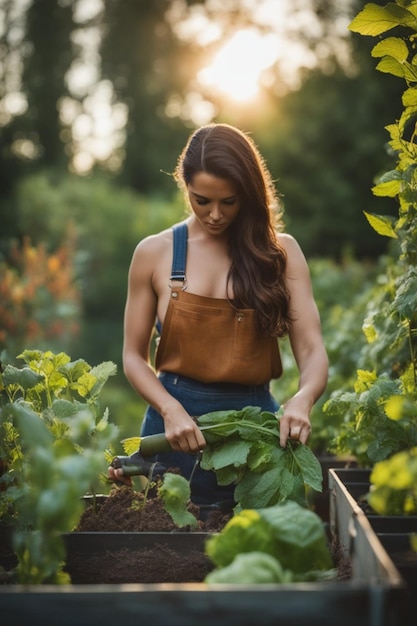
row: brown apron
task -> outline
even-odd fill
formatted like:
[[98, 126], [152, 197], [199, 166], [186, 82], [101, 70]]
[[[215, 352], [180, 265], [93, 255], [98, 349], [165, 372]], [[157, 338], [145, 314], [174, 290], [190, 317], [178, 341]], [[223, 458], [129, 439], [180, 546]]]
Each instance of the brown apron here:
[[277, 338], [260, 336], [257, 332], [255, 322], [255, 311], [251, 309], [234, 309], [227, 300], [206, 297], [188, 293], [180, 287], [173, 287], [156, 355], [155, 366], [158, 371], [164, 371], [186, 376], [204, 383], [216, 383], [220, 382], [250, 385], [264, 385], [272, 379], [281, 377], [282, 367]]

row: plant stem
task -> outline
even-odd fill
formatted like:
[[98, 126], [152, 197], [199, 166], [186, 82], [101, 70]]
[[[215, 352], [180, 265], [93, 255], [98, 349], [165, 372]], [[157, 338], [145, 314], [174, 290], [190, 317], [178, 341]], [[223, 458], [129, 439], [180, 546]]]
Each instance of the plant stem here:
[[279, 438], [279, 431], [275, 432], [269, 429], [249, 421], [245, 420], [241, 420], [239, 421], [228, 421], [223, 424], [203, 425], [199, 427], [202, 432], [213, 430], [217, 430], [222, 428], [226, 428], [232, 426], [242, 426], [253, 429], [259, 432], [275, 437]]
[[416, 330], [412, 328], [412, 322], [410, 319], [408, 322], [408, 338], [411, 360], [412, 365], [413, 363], [414, 378], [414, 382], [415, 388], [417, 385], [417, 381], [416, 360], [416, 356], [414, 352], [413, 343], [413, 331], [415, 334]]

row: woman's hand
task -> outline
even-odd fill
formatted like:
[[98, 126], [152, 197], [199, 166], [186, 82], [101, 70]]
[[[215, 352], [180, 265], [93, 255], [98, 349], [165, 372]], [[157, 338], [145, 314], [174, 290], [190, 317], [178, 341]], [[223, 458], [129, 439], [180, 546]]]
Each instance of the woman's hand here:
[[123, 472], [123, 469], [121, 468], [116, 469], [110, 466], [108, 468], [108, 476], [109, 480], [111, 480], [115, 482], [123, 483], [130, 487], [134, 486], [133, 485], [133, 482], [130, 476], [125, 476]]
[[311, 431], [311, 426], [308, 413], [302, 406], [302, 403], [295, 396], [284, 405], [284, 412], [280, 420], [280, 443], [281, 447], [285, 448], [288, 439], [299, 441], [304, 444], [306, 444], [309, 438]]
[[175, 402], [164, 408], [162, 414], [165, 426], [165, 436], [174, 451], [192, 454], [198, 453], [206, 446], [206, 442], [202, 433], [192, 418], [179, 403]]

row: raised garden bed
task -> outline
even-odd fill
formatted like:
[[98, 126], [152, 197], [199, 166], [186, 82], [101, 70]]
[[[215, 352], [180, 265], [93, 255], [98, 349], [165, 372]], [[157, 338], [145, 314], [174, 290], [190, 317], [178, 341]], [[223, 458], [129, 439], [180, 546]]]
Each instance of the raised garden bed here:
[[[25, 625], [34, 617], [45, 626], [59, 619], [62, 626], [101, 624], [99, 626], [113, 626], [115, 620], [163, 622], [180, 626], [210, 625], [215, 623], [221, 626], [250, 626], [261, 618], [264, 625], [309, 626], [333, 626], [336, 618], [338, 626], [392, 626], [404, 623], [404, 581], [380, 543], [375, 543], [375, 535], [371, 528], [356, 522], [356, 533], [332, 534], [331, 540], [337, 543], [340, 539], [342, 553], [348, 557], [352, 567], [349, 578], [324, 582], [263, 585], [208, 585], [201, 582], [176, 583], [172, 582], [135, 583], [75, 584], [63, 586], [24, 586], [12, 585], [0, 587], [0, 606], [3, 620], [16, 626]], [[159, 554], [160, 560], [175, 548], [184, 560], [193, 552], [204, 558], [204, 542], [211, 532], [185, 530], [180, 532], [151, 533], [143, 532], [78, 532], [66, 537], [69, 561], [77, 551], [90, 565], [94, 575], [92, 555], [115, 548], [124, 551], [123, 565], [129, 555], [163, 547]], [[109, 562], [109, 569], [115, 573], [116, 565]]]
[[[410, 541], [412, 533], [417, 533], [417, 516], [393, 516], [379, 515], [368, 506], [366, 497], [370, 489], [370, 470], [357, 468], [343, 469], [332, 468], [329, 472], [330, 504], [330, 518], [331, 532], [338, 535], [348, 554], [352, 549], [352, 545], [357, 545], [360, 550], [365, 537], [372, 541], [373, 549], [368, 555], [368, 559], [362, 558], [361, 553], [352, 553], [353, 565], [361, 578], [368, 579], [376, 569], [386, 573], [390, 568], [392, 576], [394, 570], [402, 579], [398, 581], [398, 589], [405, 585], [405, 591], [397, 600], [403, 604], [404, 614], [404, 624], [414, 624], [417, 607], [417, 553], [412, 550]], [[377, 560], [373, 559], [373, 555], [381, 555]]]
[[204, 552], [205, 540], [214, 532], [220, 531], [232, 515], [231, 511], [223, 512], [220, 507], [198, 507], [190, 505], [189, 510], [199, 519], [196, 528], [190, 527], [178, 528], [166, 511], [160, 498], [151, 497], [146, 500], [146, 506], [141, 510], [143, 495], [125, 487], [113, 493], [111, 497], [100, 499], [96, 511], [91, 504], [87, 507], [75, 532], [66, 534], [65, 539], [67, 551], [67, 569], [74, 584], [145, 584], [202, 582], [213, 566]]

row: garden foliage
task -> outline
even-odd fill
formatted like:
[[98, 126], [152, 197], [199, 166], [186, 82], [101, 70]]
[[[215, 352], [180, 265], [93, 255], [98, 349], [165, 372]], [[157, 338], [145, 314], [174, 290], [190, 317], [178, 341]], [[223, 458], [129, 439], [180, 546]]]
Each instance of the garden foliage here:
[[371, 473], [370, 480], [372, 485], [372, 489], [368, 497], [369, 504], [378, 513], [384, 515], [417, 515], [417, 446], [412, 449], [400, 452], [394, 455], [385, 461], [381, 461], [375, 465]]
[[206, 552], [217, 567], [207, 578], [206, 583], [279, 583], [322, 579], [333, 575], [331, 557], [322, 520], [313, 512], [291, 501], [262, 509], [245, 509], [233, 517], [227, 524], [221, 533], [210, 538], [206, 545]]
[[[309, 447], [298, 442], [288, 440], [285, 449], [279, 446], [279, 420], [282, 410], [276, 414], [262, 410], [255, 406], [247, 406], [240, 410], [213, 411], [199, 416], [197, 422], [206, 440], [206, 446], [202, 452], [200, 463], [202, 469], [215, 472], [218, 485], [236, 485], [234, 496], [238, 508], [260, 508], [270, 506], [289, 500], [295, 501], [304, 506], [308, 506], [309, 490], [320, 492], [322, 488], [322, 471], [320, 463]], [[131, 437], [122, 441], [124, 451], [129, 455], [145, 449], [144, 442], [149, 438]], [[167, 450], [167, 442], [164, 436], [152, 435], [153, 441], [151, 447], [147, 441], [146, 449], [149, 456]]]
[[239, 411], [215, 411], [198, 417], [198, 423], [208, 444], [202, 453], [201, 466], [204, 470], [215, 470], [217, 482], [221, 485], [236, 484], [234, 497], [242, 508], [260, 508], [270, 506], [291, 499], [306, 507], [308, 487], [319, 492], [322, 488], [322, 473], [320, 464], [309, 447], [297, 442], [288, 441], [285, 448], [279, 447], [279, 417], [271, 412], [263, 411], [258, 407], [249, 406]]
[[[371, 55], [378, 59], [377, 69], [404, 80], [405, 88], [402, 97], [403, 110], [398, 120], [385, 127], [389, 134], [389, 148], [396, 157], [396, 168], [381, 175], [372, 190], [376, 197], [395, 198], [398, 202], [398, 217], [365, 213], [370, 224], [379, 234], [392, 240], [390, 252], [385, 259], [384, 268], [370, 293], [363, 329], [367, 342], [357, 366], [357, 376], [353, 391], [335, 392], [325, 405], [325, 411], [344, 421], [334, 448], [336, 452], [353, 454], [361, 464], [371, 467], [403, 451], [409, 451], [417, 445], [417, 423], [416, 414], [417, 392], [417, 203], [417, 152], [416, 129], [417, 97], [417, 57], [414, 52], [417, 33], [417, 2], [413, 0], [398, 0], [382, 6], [370, 3], [351, 22], [350, 29], [363, 35], [379, 37]], [[398, 457], [404, 461], [403, 470], [406, 478], [408, 463], [406, 454]]]
[[71, 232], [64, 232], [63, 242], [51, 254], [43, 243], [34, 244], [27, 236], [20, 245], [14, 240], [10, 247], [10, 262], [0, 261], [0, 354], [4, 349], [10, 355], [18, 354], [28, 345], [40, 346], [47, 344], [49, 349], [55, 344], [62, 346], [68, 345], [79, 334], [81, 311], [81, 296], [75, 280], [74, 264], [75, 242]]
[[60, 533], [69, 532], [77, 523], [82, 511], [82, 496], [89, 491], [94, 494], [100, 483], [100, 473], [106, 469], [103, 450], [116, 435], [117, 428], [108, 421], [108, 409], [102, 411], [99, 399], [104, 384], [117, 370], [112, 362], [104, 362], [94, 368], [82, 359], [72, 362], [67, 354], [26, 350], [19, 357], [24, 363], [21, 368], [8, 364], [0, 375], [0, 457], [2, 468], [0, 479], [0, 515], [2, 524], [12, 524], [14, 548], [19, 561], [17, 575], [20, 583], [62, 582], [66, 580], [62, 567], [65, 556], [64, 544]]

